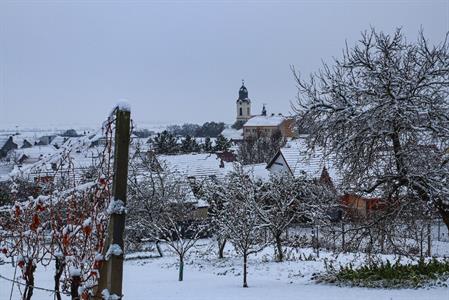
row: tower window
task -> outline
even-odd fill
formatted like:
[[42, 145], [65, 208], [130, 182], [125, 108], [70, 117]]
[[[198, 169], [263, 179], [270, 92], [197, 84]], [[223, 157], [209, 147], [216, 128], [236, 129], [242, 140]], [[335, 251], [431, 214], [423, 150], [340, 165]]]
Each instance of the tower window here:
[[243, 111], [241, 106], [240, 109], [240, 116], [242, 116], [243, 112], [242, 114]]
[[250, 115], [250, 109], [251, 108], [247, 107], [247, 115]]

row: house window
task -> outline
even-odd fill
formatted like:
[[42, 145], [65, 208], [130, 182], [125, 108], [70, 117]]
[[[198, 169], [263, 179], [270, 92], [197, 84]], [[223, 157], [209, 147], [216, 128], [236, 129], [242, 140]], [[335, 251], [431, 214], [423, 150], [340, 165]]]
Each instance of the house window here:
[[242, 107], [240, 107], [240, 116], [242, 116]]

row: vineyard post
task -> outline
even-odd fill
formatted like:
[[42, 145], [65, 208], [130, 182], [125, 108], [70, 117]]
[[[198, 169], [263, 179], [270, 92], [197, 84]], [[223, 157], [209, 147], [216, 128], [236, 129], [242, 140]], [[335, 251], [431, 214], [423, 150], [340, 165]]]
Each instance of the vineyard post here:
[[[108, 230], [107, 241], [105, 245], [105, 250], [111, 249], [111, 245], [118, 245], [122, 251], [120, 255], [113, 254], [105, 260], [100, 273], [99, 287], [97, 293], [101, 294], [105, 288], [110, 294], [114, 294], [120, 297], [122, 296], [123, 268], [124, 250], [125, 212], [119, 213], [114, 212], [111, 215], [108, 226]], [[116, 113], [115, 145], [114, 158], [114, 173], [112, 190], [114, 199], [110, 201], [122, 200], [126, 208], [127, 181], [128, 175], [128, 166], [130, 135], [130, 113], [129, 109], [122, 109], [118, 107]]]

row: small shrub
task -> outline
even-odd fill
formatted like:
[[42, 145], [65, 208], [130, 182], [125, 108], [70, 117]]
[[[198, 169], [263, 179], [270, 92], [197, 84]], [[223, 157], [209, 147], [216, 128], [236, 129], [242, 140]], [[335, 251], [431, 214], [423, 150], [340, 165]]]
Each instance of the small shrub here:
[[416, 264], [400, 264], [399, 260], [394, 263], [389, 261], [378, 263], [374, 263], [356, 268], [351, 264], [346, 266], [342, 266], [337, 271], [334, 267], [328, 268], [326, 274], [317, 274], [312, 277], [318, 282], [334, 283], [338, 285], [345, 285], [376, 288], [418, 288], [427, 286], [438, 285], [447, 286], [445, 282], [449, 277], [449, 260], [442, 261], [435, 259], [427, 261], [421, 260]]

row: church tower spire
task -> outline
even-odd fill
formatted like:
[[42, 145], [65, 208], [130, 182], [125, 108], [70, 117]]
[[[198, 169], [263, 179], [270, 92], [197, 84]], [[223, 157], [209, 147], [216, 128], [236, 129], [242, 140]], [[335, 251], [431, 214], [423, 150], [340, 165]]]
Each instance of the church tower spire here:
[[264, 116], [268, 115], [267, 114], [267, 111], [264, 103], [263, 106], [263, 107], [261, 115]]
[[236, 102], [237, 110], [237, 121], [242, 121], [244, 122], [251, 118], [251, 101], [248, 96], [248, 91], [246, 87], [243, 78], [242, 81], [242, 85], [239, 90], [239, 96]]

